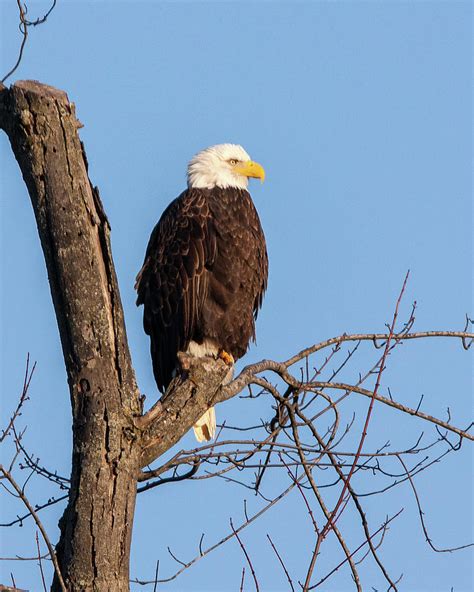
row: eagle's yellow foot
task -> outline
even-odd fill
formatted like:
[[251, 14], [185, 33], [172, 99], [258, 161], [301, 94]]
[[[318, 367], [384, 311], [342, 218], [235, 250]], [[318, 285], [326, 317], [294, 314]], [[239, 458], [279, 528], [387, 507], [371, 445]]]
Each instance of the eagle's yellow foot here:
[[226, 365], [230, 366], [234, 365], [235, 361], [232, 355], [224, 350], [220, 350], [218, 355], [218, 359], [219, 358], [224, 361]]

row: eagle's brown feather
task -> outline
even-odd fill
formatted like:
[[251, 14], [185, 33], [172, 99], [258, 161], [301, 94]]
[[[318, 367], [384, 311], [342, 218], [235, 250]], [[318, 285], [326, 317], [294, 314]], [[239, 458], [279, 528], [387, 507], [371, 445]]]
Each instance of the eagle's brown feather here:
[[137, 305], [144, 304], [144, 327], [151, 340], [151, 352], [155, 379], [160, 390], [164, 391], [171, 380], [177, 364], [177, 351], [186, 351], [191, 340], [200, 343], [209, 338], [237, 360], [245, 354], [250, 340], [255, 338], [255, 320], [267, 285], [268, 261], [264, 236], [256, 210], [248, 192], [244, 189], [215, 187], [211, 189], [189, 188], [169, 205], [151, 234], [143, 266], [137, 277], [136, 288], [138, 292]]

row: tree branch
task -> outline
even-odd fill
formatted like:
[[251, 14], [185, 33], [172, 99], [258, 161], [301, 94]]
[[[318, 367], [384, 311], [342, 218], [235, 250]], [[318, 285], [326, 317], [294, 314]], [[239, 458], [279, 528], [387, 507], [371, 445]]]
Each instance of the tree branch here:
[[[289, 367], [303, 360], [312, 354], [323, 349], [346, 342], [371, 341], [379, 348], [378, 341], [385, 342], [390, 334], [382, 333], [370, 333], [368, 334], [344, 334], [313, 345], [304, 349], [284, 362], [276, 362], [272, 360], [265, 360], [246, 366], [234, 380], [221, 389], [214, 402], [220, 402], [230, 399], [250, 384], [256, 375], [269, 370], [275, 372], [291, 386], [300, 387], [302, 383], [288, 373]], [[467, 340], [474, 340], [474, 334], [466, 331], [427, 331], [399, 334], [395, 334], [393, 340], [399, 342], [407, 340], [440, 337], [456, 338], [460, 339], [465, 349], [469, 348], [470, 343], [466, 346]]]
[[[182, 437], [207, 410], [219, 390], [224, 379], [229, 371], [228, 366], [220, 359], [216, 360], [209, 358], [198, 359], [182, 354], [181, 359], [186, 367], [184, 376], [174, 381], [161, 400], [161, 407], [158, 412], [152, 411], [153, 415], [148, 423], [148, 427], [143, 431], [141, 440], [143, 448], [141, 459], [141, 468], [145, 467], [178, 442]], [[140, 425], [143, 420], [139, 420]]]

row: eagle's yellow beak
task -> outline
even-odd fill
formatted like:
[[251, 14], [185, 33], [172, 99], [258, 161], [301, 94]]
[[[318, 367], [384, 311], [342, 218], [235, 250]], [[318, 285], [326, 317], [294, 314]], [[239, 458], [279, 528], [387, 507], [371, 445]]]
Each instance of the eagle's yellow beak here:
[[259, 178], [263, 182], [265, 178], [265, 172], [263, 168], [259, 163], [253, 161], [249, 161], [242, 164], [243, 165], [236, 166], [234, 170], [239, 174], [249, 177], [255, 178]]

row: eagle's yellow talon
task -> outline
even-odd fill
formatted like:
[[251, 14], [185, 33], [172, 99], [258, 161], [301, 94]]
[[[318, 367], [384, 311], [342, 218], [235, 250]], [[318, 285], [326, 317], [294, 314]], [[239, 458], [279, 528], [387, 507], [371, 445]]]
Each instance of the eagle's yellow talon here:
[[235, 363], [233, 356], [224, 350], [220, 350], [218, 356], [220, 359], [224, 361], [226, 365], [231, 366]]

